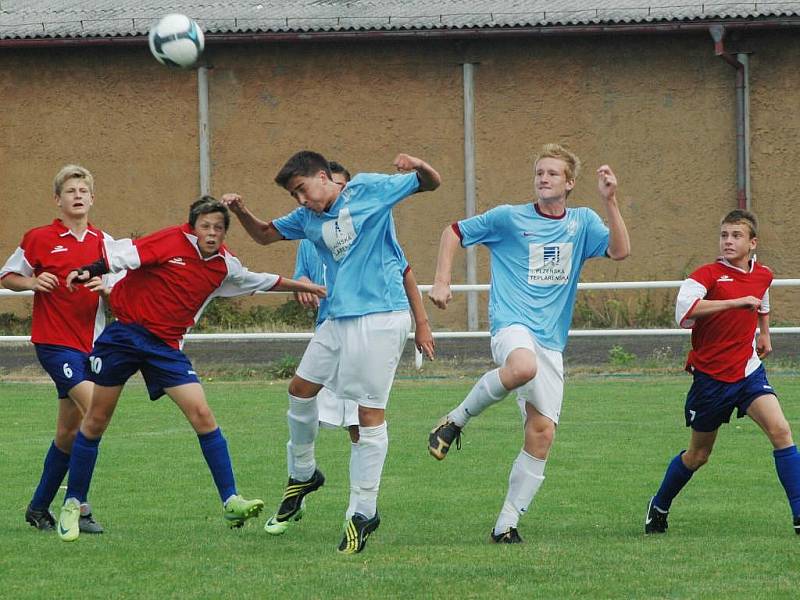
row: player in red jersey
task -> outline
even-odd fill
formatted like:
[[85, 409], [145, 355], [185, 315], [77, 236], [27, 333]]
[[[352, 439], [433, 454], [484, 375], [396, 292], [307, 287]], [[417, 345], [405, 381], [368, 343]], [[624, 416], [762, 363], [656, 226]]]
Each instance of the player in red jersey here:
[[194, 429], [223, 504], [223, 517], [232, 528], [242, 526], [247, 519], [257, 516], [263, 507], [262, 500], [246, 500], [238, 494], [227, 445], [191, 363], [181, 349], [184, 335], [197, 321], [206, 305], [215, 297], [228, 297], [253, 293], [259, 290], [278, 290], [310, 292], [324, 298], [326, 289], [315, 284], [293, 281], [273, 274], [251, 272], [223, 245], [230, 221], [228, 209], [211, 197], [205, 196], [191, 205], [187, 224], [168, 228], [136, 240], [120, 240], [105, 244], [103, 258], [93, 264], [73, 270], [67, 277], [67, 286], [104, 273], [128, 269], [127, 276], [111, 291], [110, 302], [117, 320], [103, 331], [96, 341], [89, 358], [91, 377], [95, 384], [92, 401], [73, 446], [65, 503], [58, 521], [59, 536], [65, 541], [74, 541], [79, 535], [77, 508], [88, 492], [101, 438], [109, 423], [125, 383], [137, 370], [142, 372], [151, 400], [167, 394], [181, 410]]
[[[769, 330], [769, 289], [773, 276], [770, 270], [757, 262], [753, 253], [757, 244], [757, 223], [755, 215], [745, 210], [734, 210], [722, 220], [720, 235], [720, 256], [717, 261], [698, 268], [682, 284], [677, 298], [676, 319], [681, 327], [692, 328], [692, 347], [685, 367], [693, 376], [693, 383], [688, 393], [685, 408], [686, 425], [692, 428], [689, 447], [673, 458], [657, 493], [649, 501], [645, 523], [645, 533], [664, 533], [668, 527], [667, 517], [672, 501], [696, 471], [708, 461], [721, 425], [728, 422], [735, 407], [739, 419], [746, 414], [761, 427], [774, 447], [773, 453], [778, 477], [785, 490], [793, 516], [795, 532], [800, 534], [800, 456], [774, 390], [768, 381], [761, 360], [772, 351]], [[755, 341], [756, 326], [761, 333]]]
[[[46, 455], [40, 481], [26, 510], [25, 520], [39, 530], [53, 530], [56, 522], [49, 508], [67, 471], [71, 449], [83, 415], [89, 407], [93, 386], [86, 374], [87, 358], [95, 338], [104, 327], [105, 319], [103, 295], [92, 292], [101, 290], [105, 283], [99, 278], [94, 279], [87, 287], [72, 295], [64, 284], [64, 279], [76, 263], [91, 262], [102, 256], [102, 244], [107, 235], [88, 222], [89, 213], [94, 201], [94, 183], [92, 174], [80, 165], [65, 165], [54, 178], [54, 200], [62, 215], [48, 225], [31, 229], [24, 235], [20, 245], [0, 270], [0, 277], [3, 287], [16, 291], [32, 290], [34, 294], [31, 337], [39, 360], [56, 385], [59, 406], [55, 436]], [[80, 522], [81, 531], [88, 533], [102, 533], [103, 529], [93, 518], [88, 504], [83, 504]]]

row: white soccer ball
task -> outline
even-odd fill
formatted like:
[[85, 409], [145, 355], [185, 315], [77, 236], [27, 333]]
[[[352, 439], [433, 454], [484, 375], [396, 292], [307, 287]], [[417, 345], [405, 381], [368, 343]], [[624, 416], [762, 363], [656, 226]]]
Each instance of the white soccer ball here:
[[201, 56], [204, 46], [204, 36], [202, 31], [195, 21], [182, 14], [170, 14], [163, 17], [149, 32], [149, 46], [152, 54], [159, 62], [168, 66], [187, 68], [193, 66]]

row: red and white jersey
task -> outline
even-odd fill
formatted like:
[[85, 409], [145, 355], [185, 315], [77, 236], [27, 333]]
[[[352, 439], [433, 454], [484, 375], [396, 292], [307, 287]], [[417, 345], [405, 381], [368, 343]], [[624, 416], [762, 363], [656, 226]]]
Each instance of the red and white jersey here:
[[124, 323], [137, 323], [172, 347], [180, 349], [186, 333], [198, 320], [207, 304], [215, 297], [229, 297], [253, 293], [260, 290], [269, 290], [280, 282], [280, 275], [250, 272], [223, 244], [219, 252], [208, 258], [203, 258], [197, 245], [197, 237], [191, 233], [191, 227], [187, 224], [164, 229], [136, 240], [124, 239], [105, 244], [105, 258], [111, 272], [128, 269], [127, 276], [114, 287], [110, 301], [115, 318]]
[[59, 285], [50, 292], [34, 292], [31, 342], [64, 346], [89, 353], [95, 339], [105, 326], [104, 304], [100, 295], [81, 286], [72, 293], [66, 288], [65, 279], [69, 272], [77, 266], [91, 263], [102, 257], [104, 239], [111, 240], [110, 236], [90, 224], [82, 235], [78, 236], [66, 227], [60, 219], [55, 219], [51, 224], [29, 230], [24, 236], [20, 245], [0, 270], [0, 279], [12, 272], [30, 278], [46, 271], [58, 277]]
[[[758, 314], [769, 314], [769, 288], [773, 279], [772, 270], [751, 259], [749, 270], [743, 270], [733, 266], [723, 258], [719, 258], [716, 262], [704, 265], [693, 272], [681, 285], [676, 305], [676, 320], [680, 327], [692, 329], [692, 348], [687, 359], [686, 369], [691, 372], [696, 369], [722, 382], [736, 382], [751, 374], [761, 363], [755, 349], [755, 333], [758, 323]], [[692, 313], [699, 300], [727, 300], [747, 296], [760, 298], [762, 303], [758, 313], [747, 309], [728, 309], [697, 320], [692, 319]]]

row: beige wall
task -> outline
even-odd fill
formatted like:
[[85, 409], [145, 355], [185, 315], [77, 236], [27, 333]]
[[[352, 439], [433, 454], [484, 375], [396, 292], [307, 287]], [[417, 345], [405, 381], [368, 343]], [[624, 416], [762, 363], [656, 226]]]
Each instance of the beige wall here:
[[[400, 150], [425, 158], [440, 170], [445, 183], [438, 192], [411, 197], [396, 209], [397, 231], [420, 283], [431, 282], [441, 228], [464, 214], [462, 61], [476, 62], [476, 145], [478, 210], [532, 198], [532, 154], [545, 141], [563, 141], [581, 156], [585, 167], [569, 202], [591, 206], [603, 215], [592, 172], [606, 162], [619, 174], [623, 214], [631, 232], [634, 255], [625, 262], [591, 261], [584, 271], [584, 281], [675, 279], [716, 256], [718, 219], [735, 205], [734, 69], [714, 55], [710, 36], [700, 34], [504, 40], [329, 43], [212, 46], [208, 49], [213, 194], [238, 190], [259, 216], [276, 217], [294, 208], [291, 198], [271, 182], [284, 160], [299, 148], [315, 149], [357, 171], [390, 171], [393, 156]], [[93, 220], [116, 236], [142, 233], [180, 221], [199, 187], [195, 74], [166, 69], [151, 59], [144, 47], [118, 49], [0, 50], [0, 174], [4, 183], [3, 204], [9, 217], [0, 223], [0, 256], [9, 256], [25, 230], [53, 219], [50, 185], [53, 174], [64, 162], [77, 161], [92, 169], [99, 182]], [[745, 43], [752, 52], [752, 202], [762, 221], [760, 260], [773, 267], [778, 277], [800, 277], [800, 261], [793, 236], [794, 167], [799, 161], [800, 41], [791, 33], [749, 33]], [[236, 225], [228, 240], [250, 268], [290, 273], [293, 267], [293, 242], [260, 248]], [[775, 290], [776, 320], [800, 322], [800, 307], [794, 291]], [[434, 315], [435, 327], [464, 328], [464, 301], [460, 295], [451, 310]], [[479, 249], [479, 281], [488, 280], [488, 253]], [[455, 267], [463, 274], [463, 252]], [[4, 300], [0, 313], [15, 303]]]

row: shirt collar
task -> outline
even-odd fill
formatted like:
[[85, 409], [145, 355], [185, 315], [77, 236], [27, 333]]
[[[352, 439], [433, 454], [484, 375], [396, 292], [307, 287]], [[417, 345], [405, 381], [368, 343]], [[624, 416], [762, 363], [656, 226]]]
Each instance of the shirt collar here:
[[752, 273], [754, 269], [756, 262], [756, 256], [755, 254], [748, 260], [748, 270], [742, 269], [733, 265], [722, 256], [717, 257], [717, 262], [737, 271], [744, 273]]
[[538, 202], [533, 203], [534, 210], [538, 215], [548, 219], [557, 220], [563, 219], [567, 213], [566, 207], [562, 214], [555, 216], [543, 213], [540, 209]]
[[53, 221], [53, 225], [58, 231], [58, 235], [61, 237], [65, 237], [71, 234], [77, 241], [82, 242], [85, 238], [86, 234], [90, 234], [96, 237], [99, 235], [93, 230], [93, 226], [89, 223], [87, 224], [87, 228], [80, 237], [74, 232], [65, 226], [61, 219], [56, 219]]

